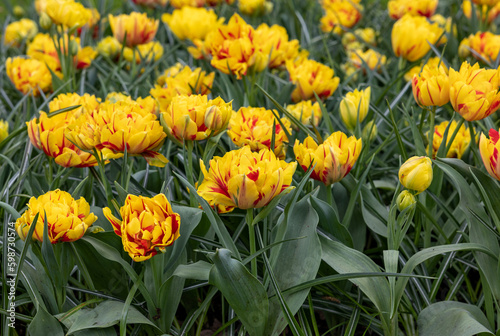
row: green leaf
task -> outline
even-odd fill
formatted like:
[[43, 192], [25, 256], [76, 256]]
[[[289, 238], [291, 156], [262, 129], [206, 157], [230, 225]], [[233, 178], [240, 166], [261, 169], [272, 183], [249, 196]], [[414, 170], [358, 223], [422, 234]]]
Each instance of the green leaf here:
[[[125, 304], [122, 302], [108, 300], [102, 303], [93, 309], [84, 309], [80, 310], [77, 317], [66, 335], [70, 335], [78, 331], [80, 331], [95, 328], [106, 328], [117, 324], [120, 322], [122, 310]], [[156, 329], [158, 329], [153, 322], [148, 319], [135, 308], [131, 306], [128, 311], [127, 320], [127, 324], [146, 324], [152, 326]]]
[[[290, 213], [284, 216], [288, 215], [287, 228], [284, 239], [289, 241], [272, 248], [279, 251], [273, 260], [272, 267], [278, 287], [282, 291], [300, 284], [304, 282], [312, 280], [316, 277], [321, 261], [321, 247], [316, 229], [319, 218], [313, 207], [309, 202], [309, 196], [296, 203], [294, 207], [290, 208]], [[288, 323], [277, 297], [269, 301], [269, 315], [267, 329], [268, 335], [276, 335], [281, 333]], [[299, 292], [282, 295], [287, 304], [292, 315], [296, 314], [304, 302], [310, 290], [304, 290]], [[274, 294], [274, 289], [272, 287], [267, 290], [270, 295]], [[301, 239], [298, 237], [306, 237]]]
[[269, 302], [264, 288], [260, 282], [249, 272], [245, 266], [238, 261], [230, 257], [230, 251], [226, 249], [218, 249], [213, 258], [214, 264], [209, 275], [209, 280], [210, 284], [215, 285], [222, 293], [243, 324], [247, 332], [253, 336], [260, 336], [264, 335], [269, 309]]
[[190, 279], [208, 281], [209, 277], [210, 271], [213, 265], [207, 262], [201, 260], [194, 263], [186, 265], [179, 265], [174, 272], [173, 275], [186, 279]]
[[494, 335], [488, 321], [481, 310], [476, 306], [459, 302], [447, 301], [431, 304], [419, 313], [418, 320], [418, 325], [419, 335], [424, 336], [440, 336], [444, 335], [465, 336], [471, 336], [482, 333]]
[[311, 204], [314, 208], [319, 217], [319, 226], [328, 231], [327, 232], [337, 239], [342, 243], [350, 247], [353, 247], [353, 241], [351, 235], [345, 226], [342, 225], [339, 220], [337, 214], [330, 204], [319, 199], [311, 195], [310, 200]]
[[169, 270], [177, 261], [184, 250], [189, 239], [194, 229], [197, 227], [201, 220], [203, 213], [201, 209], [189, 207], [173, 205], [172, 206], [173, 211], [179, 214], [181, 219], [181, 222], [179, 230], [180, 235], [178, 239], [175, 241], [171, 247], [172, 251], [168, 262], [164, 269]]
[[[325, 262], [340, 274], [345, 273], [363, 273], [367, 272], [374, 273], [381, 273], [379, 267], [367, 256], [361, 252], [346, 246], [341, 243], [330, 240], [320, 235], [320, 239], [322, 250], [322, 257]], [[383, 323], [387, 324], [389, 320], [389, 315], [391, 308], [391, 296], [389, 284], [386, 278], [376, 277], [366, 278], [351, 279], [350, 281], [359, 287], [362, 292], [369, 298], [381, 314]]]
[[64, 336], [63, 328], [56, 318], [47, 312], [43, 306], [39, 305], [37, 309], [37, 312], [34, 318], [28, 327], [28, 334], [35, 336], [45, 335], [58, 336]]
[[210, 222], [212, 227], [223, 244], [225, 248], [229, 249], [237, 259], [241, 259], [239, 252], [227, 229], [224, 224], [221, 220], [219, 216], [215, 213], [206, 200], [199, 196], [195, 188], [185, 179], [180, 175], [174, 172], [174, 173], [178, 178], [190, 191], [195, 196], [197, 200], [201, 205]]
[[[435, 256], [450, 252], [459, 251], [477, 251], [482, 252], [488, 255], [493, 257], [491, 251], [484, 246], [479, 244], [467, 243], [460, 244], [455, 244], [431, 247], [420, 251], [413, 255], [406, 263], [402, 269], [400, 273], [411, 274], [418, 265], [426, 260]], [[395, 298], [396, 302], [399, 302], [403, 296], [404, 290], [409, 279], [407, 278], [399, 278], [396, 283], [396, 287]]]

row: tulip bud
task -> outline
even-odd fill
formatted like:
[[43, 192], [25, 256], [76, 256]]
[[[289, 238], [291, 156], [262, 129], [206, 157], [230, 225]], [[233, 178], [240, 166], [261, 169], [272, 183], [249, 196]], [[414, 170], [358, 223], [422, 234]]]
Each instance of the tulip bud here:
[[79, 44], [75, 40], [71, 40], [69, 43], [69, 49], [71, 53], [71, 55], [76, 55], [78, 52], [80, 48]]
[[408, 207], [411, 206], [416, 203], [416, 201], [415, 197], [412, 193], [407, 190], [403, 190], [398, 196], [396, 201], [399, 211], [402, 211]]
[[431, 183], [433, 178], [432, 162], [429, 157], [423, 156], [415, 156], [410, 158], [400, 167], [399, 174], [399, 179], [402, 185], [408, 189], [414, 190], [419, 192], [419, 193], [425, 190], [429, 187]]
[[204, 124], [205, 123], [206, 128], [213, 130], [219, 130], [223, 128], [223, 121], [222, 114], [219, 107], [217, 106], [211, 106], [206, 109]]
[[378, 129], [376, 124], [375, 124], [373, 120], [371, 120], [371, 121], [367, 123], [365, 127], [363, 128], [362, 135], [363, 142], [368, 143], [373, 141], [376, 137], [378, 133]]
[[8, 129], [9, 125], [7, 121], [1, 120], [0, 121], [0, 142], [2, 142], [9, 134]]
[[441, 106], [447, 104], [450, 98], [449, 91], [450, 85], [448, 76], [444, 68], [425, 65], [423, 68], [421, 73], [413, 76], [412, 83], [412, 90], [415, 101], [421, 106]]
[[44, 12], [40, 15], [39, 23], [42, 29], [49, 30], [52, 25], [52, 21], [50, 17]]
[[24, 16], [25, 14], [25, 10], [20, 6], [15, 6], [13, 9], [13, 14], [17, 17], [19, 18]]
[[369, 109], [369, 105], [371, 90], [370, 86], [364, 90], [360, 91], [356, 90], [352, 92], [347, 93], [343, 99], [340, 104], [340, 111], [341, 117], [344, 123], [348, 129], [353, 130], [356, 126], [357, 122], [361, 123], [365, 118]]

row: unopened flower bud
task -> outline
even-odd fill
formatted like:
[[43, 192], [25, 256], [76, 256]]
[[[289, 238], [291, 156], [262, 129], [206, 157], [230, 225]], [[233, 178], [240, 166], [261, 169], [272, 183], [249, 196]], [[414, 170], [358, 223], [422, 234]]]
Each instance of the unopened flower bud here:
[[40, 15], [39, 23], [42, 29], [49, 30], [52, 25], [52, 21], [50, 17], [44, 12]]
[[432, 162], [429, 157], [423, 156], [415, 156], [408, 159], [401, 167], [399, 171], [399, 179], [402, 185], [408, 189], [414, 190], [420, 192], [426, 190], [430, 185], [432, 181], [433, 177]]
[[24, 16], [25, 14], [25, 10], [20, 6], [15, 6], [13, 9], [13, 14], [17, 17], [19, 18]]
[[416, 203], [416, 201], [415, 197], [411, 192], [407, 190], [403, 190], [398, 196], [396, 201], [399, 211], [402, 211], [408, 207], [411, 206]]

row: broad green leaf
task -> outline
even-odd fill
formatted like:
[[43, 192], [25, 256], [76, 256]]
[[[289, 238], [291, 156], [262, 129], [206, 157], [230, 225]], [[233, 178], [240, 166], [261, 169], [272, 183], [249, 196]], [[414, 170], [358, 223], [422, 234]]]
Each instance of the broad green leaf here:
[[449, 301], [444, 301], [430, 305], [420, 312], [418, 319], [418, 325], [419, 335], [424, 336], [441, 336], [445, 335], [462, 336], [471, 336], [482, 333], [494, 335], [488, 322], [482, 311], [476, 306], [459, 302]]
[[[480, 244], [485, 247], [497, 257], [492, 257], [485, 254], [475, 253], [475, 257], [487, 282], [489, 285], [494, 296], [500, 301], [500, 277], [498, 267], [498, 257], [500, 254], [500, 248], [498, 239], [491, 232], [492, 227], [488, 216], [480, 200], [476, 198], [474, 193], [464, 178], [454, 169], [440, 160], [436, 160], [435, 164], [443, 170], [451, 180], [459, 192], [460, 196], [460, 208], [464, 211], [469, 223], [469, 238], [470, 242]], [[498, 193], [498, 190], [492, 191], [493, 195]]]
[[311, 204], [314, 208], [319, 217], [319, 221], [318, 226], [326, 230], [330, 234], [337, 239], [342, 243], [350, 247], [353, 247], [353, 241], [351, 236], [349, 232], [340, 222], [337, 214], [333, 208], [326, 202], [311, 195], [310, 200]]
[[[93, 309], [82, 309], [69, 330], [68, 330], [67, 335], [71, 335], [78, 331], [95, 328], [106, 328], [114, 325], [120, 322], [122, 310], [124, 303], [122, 302], [112, 300], [103, 302]], [[129, 324], [147, 324], [156, 328], [155, 324], [144, 316], [138, 310], [131, 306], [128, 311], [127, 322]]]
[[214, 264], [209, 275], [209, 280], [210, 284], [215, 285], [222, 293], [243, 324], [247, 332], [252, 336], [261, 336], [265, 334], [265, 330], [269, 308], [268, 298], [264, 288], [260, 282], [249, 272], [245, 266], [238, 261], [230, 257], [230, 251], [226, 249], [218, 249], [213, 258]]
[[28, 327], [28, 334], [34, 336], [46, 335], [57, 336], [63, 336], [64, 334], [62, 326], [56, 318], [47, 312], [43, 306], [39, 305], [37, 309], [37, 312], [34, 318]]
[[[293, 206], [288, 214], [288, 224], [284, 239], [291, 240], [272, 248], [279, 251], [275, 259], [273, 260], [272, 267], [278, 287], [282, 291], [307, 281], [313, 280], [316, 276], [321, 262], [321, 247], [316, 229], [319, 218], [312, 205], [309, 203], [308, 198], [304, 198]], [[279, 335], [286, 326], [287, 322], [277, 297], [269, 301], [269, 316], [266, 331], [268, 335]], [[283, 295], [292, 315], [295, 315], [302, 305], [307, 297], [309, 290], [303, 290], [303, 291], [287, 295]], [[274, 290], [270, 287], [268, 291], [270, 295], [274, 294]], [[306, 237], [301, 239], [296, 239], [300, 237]]]
[[[493, 253], [484, 246], [479, 244], [467, 243], [461, 244], [453, 244], [433, 247], [422, 250], [413, 255], [406, 263], [402, 269], [400, 273], [411, 274], [418, 265], [426, 260], [435, 256], [450, 252], [457, 251], [477, 251], [482, 252], [491, 257]], [[409, 278], [399, 278], [396, 283], [396, 292], [395, 297], [396, 303], [400, 301]]]
[[[381, 273], [380, 269], [370, 258], [361, 252], [346, 246], [341, 243], [330, 240], [320, 235], [322, 251], [322, 257], [325, 262], [340, 274], [345, 273], [363, 273], [367, 272], [374, 273]], [[368, 297], [377, 308], [382, 315], [383, 321], [388, 322], [391, 309], [391, 296], [389, 284], [386, 278], [377, 277], [361, 278], [349, 280], [359, 287], [362, 292]]]
[[211, 271], [213, 265], [204, 261], [196, 261], [196, 263], [184, 265], [179, 265], [174, 272], [173, 275], [183, 278], [190, 279], [208, 281], [209, 277], [210, 269]]
[[189, 239], [193, 231], [198, 225], [202, 217], [203, 212], [201, 209], [189, 207], [173, 205], [172, 208], [174, 212], [179, 213], [181, 218], [181, 222], [179, 230], [180, 234], [179, 238], [175, 241], [171, 247], [172, 251], [169, 257], [169, 260], [167, 264], [164, 268], [166, 270], [170, 269], [177, 261], [181, 254], [184, 250]]

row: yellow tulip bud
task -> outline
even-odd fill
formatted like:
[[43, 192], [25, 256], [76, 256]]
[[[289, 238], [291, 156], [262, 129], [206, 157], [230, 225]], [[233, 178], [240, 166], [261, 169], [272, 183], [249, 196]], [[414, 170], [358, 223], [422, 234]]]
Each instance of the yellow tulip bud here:
[[431, 183], [433, 178], [432, 162], [429, 157], [423, 156], [415, 156], [410, 158], [400, 167], [399, 174], [399, 179], [402, 185], [408, 189], [414, 190], [420, 193], [425, 190], [429, 187]]
[[340, 104], [340, 111], [341, 117], [344, 123], [348, 129], [353, 130], [356, 126], [357, 122], [361, 123], [365, 118], [368, 112], [371, 92], [371, 88], [369, 87], [364, 90], [360, 91], [356, 89], [355, 91], [347, 93], [343, 99]]
[[487, 171], [491, 176], [500, 181], [500, 165], [498, 160], [500, 148], [500, 140], [499, 132], [494, 129], [489, 129], [489, 139], [483, 134], [481, 134], [479, 145], [480, 154]]
[[403, 190], [398, 196], [396, 201], [399, 211], [402, 211], [408, 207], [411, 206], [416, 203], [416, 201], [415, 197], [412, 193], [407, 190]]
[[9, 125], [7, 121], [1, 120], [0, 121], [0, 144], [9, 134], [8, 129]]
[[232, 102], [226, 103], [219, 97], [214, 100], [210, 102], [215, 104], [208, 107], [205, 113], [205, 125], [209, 130], [216, 131], [220, 131], [226, 129], [231, 118], [233, 113], [232, 108]]
[[25, 14], [25, 10], [20, 6], [18, 5], [13, 8], [13, 14], [17, 17], [23, 17]]
[[372, 120], [368, 122], [363, 129], [362, 134], [363, 141], [368, 143], [374, 140], [376, 137], [378, 133], [378, 129], [376, 124], [375, 124], [373, 120]]
[[43, 12], [40, 16], [39, 21], [40, 26], [42, 29], [49, 30], [52, 25], [52, 21], [50, 17], [46, 14], [48, 13]]

